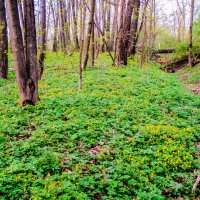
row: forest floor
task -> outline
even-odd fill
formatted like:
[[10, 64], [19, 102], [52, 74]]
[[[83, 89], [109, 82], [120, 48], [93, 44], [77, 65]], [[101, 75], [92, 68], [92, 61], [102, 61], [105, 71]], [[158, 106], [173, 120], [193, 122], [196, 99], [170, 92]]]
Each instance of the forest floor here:
[[[41, 101], [35, 106], [28, 106], [21, 109], [18, 105], [18, 94], [13, 71], [10, 71], [8, 82], [0, 79], [0, 199], [64, 199], [87, 199], [128, 199], [148, 200], [177, 199], [193, 199], [200, 196], [200, 188], [192, 194], [192, 188], [197, 177], [200, 173], [199, 158], [200, 124], [200, 96], [193, 93], [185, 88], [185, 84], [189, 84], [193, 81], [199, 80], [199, 71], [186, 79], [182, 78], [191, 72], [187, 71], [176, 74], [168, 74], [160, 70], [158, 65], [150, 64], [140, 68], [136, 62], [130, 61], [129, 67], [111, 67], [110, 58], [106, 55], [101, 55], [93, 68], [88, 68], [83, 74], [83, 89], [78, 91], [78, 54], [68, 57], [58, 54], [47, 53], [45, 74], [39, 84]], [[185, 82], [180, 81], [177, 76]]]

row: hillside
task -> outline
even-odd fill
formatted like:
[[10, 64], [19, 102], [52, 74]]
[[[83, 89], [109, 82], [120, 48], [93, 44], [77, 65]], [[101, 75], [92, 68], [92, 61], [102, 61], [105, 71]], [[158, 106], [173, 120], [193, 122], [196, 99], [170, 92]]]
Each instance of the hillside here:
[[192, 199], [200, 195], [200, 188], [193, 195], [192, 188], [199, 172], [199, 161], [198, 146], [200, 139], [200, 96], [196, 95], [185, 88], [185, 83], [176, 78], [177, 74], [168, 74], [160, 70], [152, 64], [141, 68], [136, 63], [130, 62], [128, 67], [110, 67], [109, 58], [105, 55], [100, 57], [93, 68], [87, 68], [83, 75], [83, 89], [78, 92], [78, 56], [65, 57], [60, 54], [47, 54], [45, 74], [39, 84], [39, 90], [41, 101], [35, 106], [28, 106], [21, 108], [17, 106], [18, 100], [18, 94], [13, 71], [10, 71], [9, 80], [0, 80], [0, 199], [88, 199], [137, 199], [142, 200], [155, 199], [177, 199], [181, 197], [185, 199]]

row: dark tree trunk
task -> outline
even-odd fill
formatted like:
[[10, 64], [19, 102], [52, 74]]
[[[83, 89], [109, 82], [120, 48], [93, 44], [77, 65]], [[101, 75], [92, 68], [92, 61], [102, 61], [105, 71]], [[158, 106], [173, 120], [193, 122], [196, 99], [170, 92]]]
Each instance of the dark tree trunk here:
[[104, 2], [105, 1], [101, 1], [102, 16], [102, 29], [103, 35], [102, 39], [102, 40], [101, 52], [105, 52], [105, 43], [103, 41], [105, 38], [104, 39], [103, 37], [105, 37], [106, 29], [106, 2], [107, 0]]
[[37, 52], [37, 47], [36, 34], [35, 23], [34, 4], [34, 0], [24, 0], [24, 20], [25, 36], [24, 41], [25, 39], [26, 59], [26, 65], [28, 74], [30, 78], [33, 82], [35, 87], [33, 93], [33, 102], [35, 102], [39, 101], [38, 94], [38, 79]]
[[8, 55], [7, 57], [8, 49], [8, 44], [7, 27], [6, 15], [5, 6], [5, 0], [0, 0], [0, 78], [4, 78], [7, 79], [8, 71]]
[[120, 58], [121, 60], [119, 61], [125, 65], [127, 65], [128, 52], [129, 42], [130, 33], [131, 25], [131, 19], [133, 11], [134, 5], [135, 0], [129, 0], [127, 4], [127, 8], [124, 22], [123, 31], [123, 44], [121, 45], [120, 54]]
[[[25, 21], [26, 42], [27, 56], [25, 54], [23, 45], [22, 32], [20, 25], [19, 15], [18, 10], [17, 0], [6, 0], [8, 12], [9, 20], [9, 24], [11, 32], [12, 44], [12, 48], [16, 73], [16, 77], [19, 89], [20, 103], [21, 106], [28, 104], [34, 105], [39, 100], [37, 88], [38, 81], [36, 80], [38, 72], [37, 69], [37, 64], [36, 60], [37, 56], [36, 51], [36, 37], [34, 13], [34, 4], [33, 0], [24, 0]], [[27, 57], [27, 62], [26, 60]]]
[[140, 9], [140, 0], [135, 0], [134, 3], [133, 9], [134, 9], [133, 19], [132, 26], [132, 32], [133, 38], [130, 51], [130, 54], [135, 55], [136, 51], [137, 40], [138, 26], [139, 15]]

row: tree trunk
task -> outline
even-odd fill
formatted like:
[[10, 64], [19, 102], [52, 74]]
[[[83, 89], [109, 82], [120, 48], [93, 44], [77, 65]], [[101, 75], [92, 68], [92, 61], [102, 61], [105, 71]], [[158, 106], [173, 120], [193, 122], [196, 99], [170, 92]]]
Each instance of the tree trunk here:
[[65, 14], [63, 6], [63, 0], [58, 0], [60, 5], [60, 25], [61, 23], [60, 33], [61, 39], [60, 37], [61, 47], [63, 51], [66, 51], [66, 38], [65, 31], [66, 27], [64, 26], [66, 26], [65, 19]]
[[116, 51], [116, 47], [115, 49], [116, 45], [117, 32], [118, 28], [118, 4], [119, 0], [114, 0], [114, 15], [112, 29], [111, 38], [112, 50], [115, 51]]
[[91, 41], [91, 51], [90, 62], [90, 66], [94, 66], [95, 52], [95, 48], [94, 33], [94, 22], [92, 25]]
[[140, 0], [135, 0], [134, 3], [134, 8], [133, 6], [134, 12], [133, 17], [132, 30], [133, 36], [132, 45], [130, 50], [130, 54], [135, 55], [136, 51], [137, 40], [138, 26], [139, 15], [140, 9]]
[[131, 25], [131, 19], [133, 11], [134, 5], [135, 0], [129, 0], [127, 4], [127, 8], [124, 22], [123, 33], [123, 44], [119, 46], [121, 47], [120, 50], [119, 62], [125, 65], [127, 65], [128, 52], [129, 42], [130, 33]]
[[102, 39], [101, 52], [105, 52], [105, 43], [102, 41], [106, 38], [103, 37], [105, 37], [106, 27], [106, 2], [102, 1], [101, 2], [102, 16], [102, 29], [103, 35]]
[[191, 4], [190, 19], [190, 29], [189, 33], [190, 37], [189, 50], [189, 54], [188, 58], [189, 62], [189, 67], [193, 67], [192, 51], [193, 43], [193, 25], [194, 11], [194, 0], [191, 0]]
[[90, 0], [91, 2], [90, 18], [89, 21], [87, 34], [85, 43], [84, 54], [84, 59], [82, 65], [82, 69], [85, 69], [87, 65], [89, 54], [90, 39], [91, 37], [92, 27], [94, 23], [94, 19], [95, 5], [95, 0]]
[[24, 37], [25, 42], [26, 56], [25, 55], [26, 61], [26, 65], [28, 74], [30, 78], [33, 82], [35, 89], [34, 87], [33, 96], [33, 102], [35, 102], [39, 101], [38, 94], [38, 74], [37, 55], [37, 41], [36, 36], [35, 21], [34, 4], [34, 0], [24, 0], [24, 21], [25, 35], [24, 33], [25, 39]]
[[57, 40], [58, 28], [58, 22], [59, 18], [58, 5], [56, 6], [58, 7], [54, 6], [54, 9], [52, 4], [52, 10], [54, 21], [54, 30], [53, 41], [53, 45], [52, 52], [57, 52], [58, 46]]
[[111, 21], [110, 23], [111, 19], [110, 21], [111, 17], [111, 8], [109, 4], [108, 3], [109, 2], [105, 2], [108, 4], [105, 6], [108, 7], [107, 14], [106, 29], [106, 35], [107, 45], [108, 43], [107, 51], [111, 51], [111, 47], [110, 49], [111, 45], [110, 40], [111, 39], [110, 34], [110, 25]]
[[72, 9], [73, 19], [74, 31], [73, 35], [74, 37], [75, 49], [79, 49], [78, 33], [77, 30], [77, 21], [75, 9], [75, 0], [72, 0]]
[[[39, 100], [38, 93], [38, 86], [37, 88], [38, 82], [37, 78], [38, 72], [37, 67], [37, 63], [36, 58], [37, 60], [36, 37], [35, 25], [34, 6], [34, 0], [24, 0], [24, 11], [25, 15], [24, 19], [25, 23], [26, 41], [26, 51], [27, 55], [25, 56], [24, 48], [23, 46], [22, 31], [20, 25], [19, 15], [18, 11], [17, 0], [6, 0], [8, 12], [9, 20], [9, 24], [11, 32], [12, 44], [12, 48], [16, 73], [16, 77], [19, 89], [20, 103], [21, 107], [28, 104], [34, 105]], [[27, 57], [27, 62], [26, 60]]]
[[8, 71], [8, 57], [7, 55], [8, 51], [8, 47], [7, 24], [6, 17], [5, 4], [5, 0], [0, 0], [0, 78], [4, 78], [7, 79]]
[[119, 29], [117, 35], [117, 45], [116, 50], [115, 63], [112, 65], [119, 65], [124, 64], [120, 62], [122, 62], [122, 58], [119, 56], [121, 56], [120, 51], [121, 47], [122, 48], [121, 46], [123, 45], [122, 34], [123, 29], [124, 15], [124, 10], [126, 1], [125, 0], [121, 0], [120, 5], [119, 21]]
[[25, 31], [24, 22], [24, 15], [22, 5], [22, 0], [19, 0], [18, 3], [18, 7], [19, 13], [20, 21], [22, 32], [23, 41], [25, 44], [24, 37], [24, 29]]
[[41, 0], [40, 3], [41, 16], [40, 21], [40, 33], [41, 31], [40, 35], [39, 48], [39, 54], [40, 52], [39, 57], [39, 79], [41, 79], [44, 69], [44, 63], [46, 47], [46, 0]]

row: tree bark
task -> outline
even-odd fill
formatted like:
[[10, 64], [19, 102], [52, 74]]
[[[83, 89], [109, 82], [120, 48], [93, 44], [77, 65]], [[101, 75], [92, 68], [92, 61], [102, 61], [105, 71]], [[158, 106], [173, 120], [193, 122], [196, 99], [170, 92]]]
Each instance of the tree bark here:
[[41, 0], [40, 3], [41, 16], [40, 21], [40, 33], [41, 31], [40, 35], [39, 48], [39, 78], [40, 80], [44, 71], [44, 63], [46, 47], [46, 0]]
[[[36, 38], [34, 9], [34, 0], [24, 0], [25, 25], [26, 39], [26, 50], [27, 55], [25, 55], [24, 49], [23, 45], [22, 32], [20, 25], [19, 15], [17, 3], [17, 0], [6, 0], [8, 12], [9, 20], [9, 25], [11, 32], [12, 44], [12, 48], [16, 73], [16, 77], [19, 89], [20, 103], [21, 106], [24, 106], [28, 104], [34, 105], [39, 100], [37, 86], [38, 85], [37, 76], [38, 72], [37, 67], [37, 63], [36, 58], [37, 60]], [[27, 57], [27, 62], [26, 60]]]
[[38, 94], [38, 74], [37, 55], [37, 41], [36, 37], [35, 20], [34, 5], [34, 1], [32, 0], [24, 0], [23, 4], [24, 6], [24, 23], [25, 35], [24, 33], [25, 39], [24, 37], [25, 43], [25, 47], [26, 52], [25, 53], [27, 72], [30, 78], [33, 82], [35, 89], [34, 87], [33, 95], [32, 100], [33, 98], [33, 102], [35, 102], [39, 101]]
[[[57, 4], [57, 8], [55, 5], [53, 9], [53, 3], [52, 6], [51, 5], [54, 21], [54, 30], [53, 41], [53, 45], [52, 52], [57, 52], [58, 46], [57, 36], [58, 32], [58, 23], [59, 17], [58, 6], [58, 2]], [[56, 3], [55, 4], [56, 6]]]
[[193, 25], [194, 11], [194, 0], [191, 0], [191, 4], [190, 19], [190, 29], [189, 33], [190, 37], [189, 50], [189, 57], [188, 55], [189, 67], [191, 67], [192, 69], [193, 65], [192, 53], [193, 41]]
[[111, 38], [110, 33], [111, 35], [110, 31], [111, 17], [111, 10], [110, 3], [109, 5], [107, 1], [106, 4], [107, 2], [106, 8], [107, 6], [107, 14], [106, 29], [106, 38], [108, 46], [106, 50], [109, 51], [111, 51], [111, 45], [110, 40]]
[[65, 18], [65, 13], [63, 5], [63, 0], [58, 0], [60, 5], [60, 25], [61, 23], [60, 33], [61, 39], [60, 37], [61, 47], [63, 51], [66, 51], [66, 36], [65, 32], [66, 28], [65, 25], [66, 27]]
[[6, 17], [5, 4], [5, 0], [0, 0], [0, 78], [2, 78], [7, 79], [8, 71], [8, 54], [7, 56], [8, 50], [8, 41], [7, 24]]
[[118, 28], [118, 6], [119, 0], [114, 0], [114, 15], [112, 27], [111, 39], [112, 49], [115, 53], [116, 49], [116, 47], [115, 49], [116, 45], [117, 32]]
[[92, 27], [94, 23], [94, 19], [95, 5], [95, 0], [90, 0], [91, 4], [90, 17], [89, 21], [87, 34], [85, 43], [84, 52], [84, 57], [82, 65], [82, 69], [85, 69], [87, 65], [89, 54], [90, 39], [91, 37]]
[[79, 49], [80, 48], [79, 45], [78, 36], [77, 25], [77, 21], [75, 9], [75, 0], [72, 0], [72, 9], [73, 19], [74, 31], [74, 35], [73, 33], [74, 37], [75, 49]]
[[140, 0], [135, 0], [134, 3], [134, 9], [133, 7], [134, 11], [133, 17], [132, 30], [133, 36], [132, 45], [130, 50], [130, 54], [135, 55], [136, 51], [137, 40], [138, 26], [139, 15], [140, 9]]
[[120, 49], [123, 47], [121, 47], [123, 44], [123, 38], [122, 34], [123, 30], [123, 20], [124, 22], [123, 18], [124, 18], [123, 14], [125, 6], [125, 0], [121, 0], [120, 5], [120, 11], [119, 18], [120, 16], [119, 26], [119, 30], [117, 36], [117, 45], [116, 50], [115, 63], [112, 65], [116, 65], [118, 66], [124, 63], [120, 63], [122, 62], [120, 51]]
[[[117, 66], [122, 65], [127, 65], [128, 49], [129, 44], [129, 40], [131, 24], [131, 18], [133, 10], [134, 2], [134, 0], [129, 0], [127, 4], [127, 8], [125, 16], [124, 23], [120, 22], [123, 23], [120, 25], [121, 27], [119, 31], [119, 37], [117, 51], [118, 51], [117, 56]], [[123, 12], [125, 5], [125, 1], [122, 0], [121, 5], [121, 19], [123, 19]]]
[[95, 40], [94, 33], [95, 35], [94, 30], [94, 22], [92, 25], [91, 41], [91, 51], [90, 62], [90, 66], [94, 66], [95, 52], [95, 43], [94, 38]]

